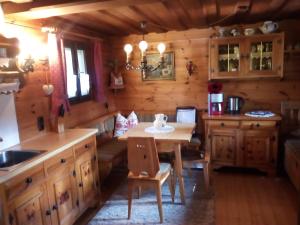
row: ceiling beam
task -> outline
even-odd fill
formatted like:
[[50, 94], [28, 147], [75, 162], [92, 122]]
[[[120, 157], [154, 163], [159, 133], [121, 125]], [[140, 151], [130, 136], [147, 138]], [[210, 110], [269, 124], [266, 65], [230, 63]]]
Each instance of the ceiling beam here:
[[13, 9], [14, 7], [8, 5], [4, 5], [3, 7], [5, 14], [8, 18], [12, 18], [26, 20], [31, 20], [36, 19], [47, 18], [56, 16], [60, 16], [78, 13], [83, 13], [100, 10], [107, 10], [115, 8], [130, 6], [135, 6], [145, 4], [149, 4], [162, 1], [163, 0], [101, 0], [103, 1], [95, 0], [90, 0], [86, 1], [82, 0], [81, 1], [69, 2], [61, 4], [57, 4], [49, 3], [52, 1], [45, 1], [46, 3], [45, 5], [37, 7], [32, 7], [32, 4], [28, 3], [24, 3], [23, 7], [16, 7], [15, 12]]

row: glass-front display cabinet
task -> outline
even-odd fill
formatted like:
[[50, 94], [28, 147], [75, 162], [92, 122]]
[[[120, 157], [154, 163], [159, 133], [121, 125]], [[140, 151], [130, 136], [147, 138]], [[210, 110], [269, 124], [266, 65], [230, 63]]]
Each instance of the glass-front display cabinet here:
[[209, 79], [241, 79], [261, 77], [282, 77], [283, 73], [283, 62], [284, 50], [283, 45], [284, 37], [283, 33], [278, 33], [274, 34], [246, 36], [219, 38], [214, 38], [210, 40], [210, 58]]
[[246, 53], [245, 72], [245, 76], [252, 77], [260, 76], [261, 77], [281, 77], [283, 74], [283, 67], [284, 47], [284, 43], [283, 45], [284, 40], [282, 34], [273, 34], [269, 35], [261, 35], [257, 37], [251, 37], [247, 39], [246, 43], [246, 47], [247, 55]]
[[239, 75], [241, 71], [241, 52], [242, 54], [241, 44], [239, 39], [222, 39], [224, 40], [218, 39], [213, 39], [215, 40], [211, 40], [210, 47], [210, 59], [211, 57], [210, 64], [211, 62], [210, 68], [210, 72], [213, 77], [228, 78], [237, 78]]

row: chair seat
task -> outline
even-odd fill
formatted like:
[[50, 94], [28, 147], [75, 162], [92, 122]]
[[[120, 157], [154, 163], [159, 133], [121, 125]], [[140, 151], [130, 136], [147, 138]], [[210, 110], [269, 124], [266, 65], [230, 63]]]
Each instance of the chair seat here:
[[128, 177], [130, 179], [140, 179], [155, 180], [159, 180], [163, 178], [164, 176], [168, 175], [168, 174], [171, 170], [172, 167], [171, 166], [169, 163], [160, 163], [160, 169], [156, 175], [155, 177], [150, 177], [146, 174], [141, 174], [137, 176], [135, 175], [131, 172], [129, 172]]
[[191, 161], [200, 160], [204, 160], [204, 156], [202, 155], [200, 151], [192, 150], [185, 149], [184, 151], [183, 149], [181, 156], [182, 154], [182, 161]]
[[195, 136], [196, 137], [192, 137], [190, 142], [191, 144], [200, 145], [201, 143], [201, 141], [199, 137]]

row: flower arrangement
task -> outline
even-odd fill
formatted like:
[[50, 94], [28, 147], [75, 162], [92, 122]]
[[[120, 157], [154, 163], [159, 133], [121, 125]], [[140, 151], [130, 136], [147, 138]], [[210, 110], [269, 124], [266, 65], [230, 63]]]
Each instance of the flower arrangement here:
[[220, 93], [222, 89], [223, 86], [222, 83], [218, 82], [211, 82], [209, 83], [208, 84], [208, 92], [211, 93]]

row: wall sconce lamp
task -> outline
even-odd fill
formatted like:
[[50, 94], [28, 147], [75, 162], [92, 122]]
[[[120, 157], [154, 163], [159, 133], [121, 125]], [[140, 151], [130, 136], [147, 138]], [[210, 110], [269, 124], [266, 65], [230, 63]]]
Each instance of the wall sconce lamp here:
[[190, 76], [194, 73], [196, 69], [196, 65], [190, 60], [186, 63], [186, 68], [189, 75]]
[[146, 23], [147, 22], [143, 21], [140, 23], [140, 27], [142, 31], [143, 36], [142, 41], [139, 42], [139, 48], [141, 52], [141, 60], [140, 65], [136, 66], [132, 65], [130, 61], [131, 61], [131, 54], [133, 50], [133, 46], [130, 44], [125, 44], [124, 49], [126, 53], [126, 62], [125, 66], [126, 70], [141, 70], [143, 76], [145, 76], [147, 71], [154, 71], [159, 68], [163, 68], [164, 64], [164, 54], [166, 47], [164, 43], [159, 43], [157, 47], [158, 52], [159, 50], [160, 56], [160, 60], [154, 65], [149, 65], [147, 61], [146, 55], [146, 51], [148, 47], [148, 43], [144, 40], [144, 36], [146, 27]]

